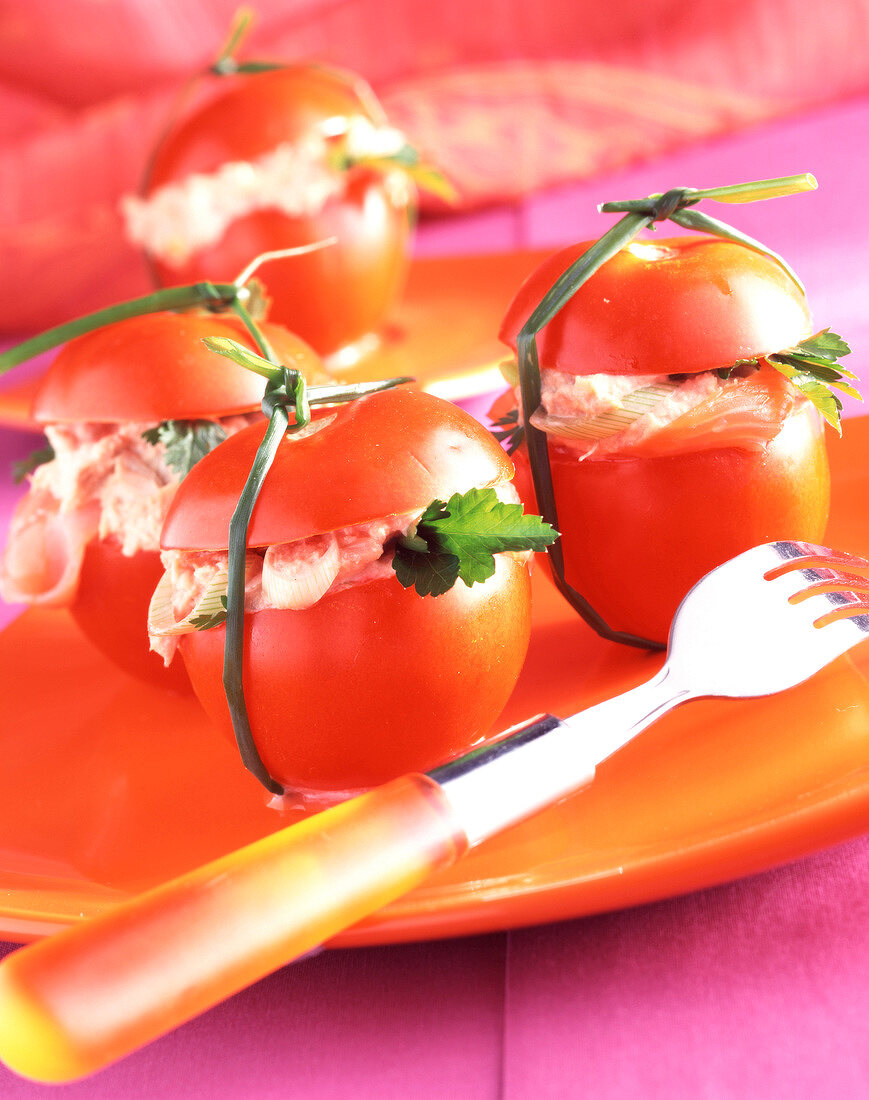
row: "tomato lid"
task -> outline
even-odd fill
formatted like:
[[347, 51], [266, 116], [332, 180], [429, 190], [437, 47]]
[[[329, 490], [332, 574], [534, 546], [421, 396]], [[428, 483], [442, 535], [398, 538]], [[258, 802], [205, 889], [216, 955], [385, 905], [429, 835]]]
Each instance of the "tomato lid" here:
[[284, 143], [295, 142], [330, 120], [342, 120], [362, 117], [378, 125], [386, 123], [383, 110], [370, 87], [354, 74], [325, 65], [299, 64], [257, 74], [244, 74], [228, 81], [228, 88], [193, 112], [170, 131], [157, 152], [148, 183], [149, 193], [159, 187], [185, 178], [193, 173], [212, 173], [227, 162], [255, 159]]
[[[127, 319], [84, 334], [69, 342], [54, 359], [34, 398], [33, 415], [39, 422], [157, 422], [169, 419], [216, 418], [259, 408], [265, 387], [263, 378], [208, 350], [202, 342], [204, 336], [231, 338], [255, 351], [254, 341], [239, 319], [224, 315], [161, 312]], [[301, 370], [310, 381], [327, 379], [318, 356], [308, 345], [281, 326], [266, 324], [261, 327], [281, 362]]]
[[[540, 366], [574, 374], [670, 374], [693, 373], [730, 366], [739, 359], [751, 359], [791, 347], [812, 334], [811, 317], [805, 295], [777, 261], [742, 245], [711, 237], [689, 236], [665, 239], [632, 241], [601, 267], [536, 337]], [[594, 242], [583, 242], [548, 257], [522, 284], [501, 325], [500, 338], [515, 350], [518, 333], [540, 301], [562, 273]]]
[[[337, 408], [315, 431], [297, 439], [284, 437], [253, 512], [248, 538], [249, 545], [262, 546], [288, 542], [391, 515], [423, 510], [434, 499], [508, 480], [513, 474], [512, 462], [487, 429], [455, 405], [420, 391], [391, 389]], [[265, 431], [265, 424], [256, 424], [231, 437], [196, 464], [180, 486], [163, 527], [163, 548], [214, 551], [228, 547], [228, 526]]]

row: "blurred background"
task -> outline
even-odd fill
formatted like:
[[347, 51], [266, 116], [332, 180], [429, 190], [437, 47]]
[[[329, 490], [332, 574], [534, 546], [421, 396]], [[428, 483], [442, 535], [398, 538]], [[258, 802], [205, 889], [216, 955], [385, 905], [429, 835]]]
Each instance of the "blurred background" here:
[[[820, 6], [801, 0], [749, 0], [727, 5], [715, 0], [617, 0], [608, 4], [555, 0], [529, 4], [511, 0], [258, 0], [253, 28], [242, 52], [245, 58], [330, 61], [357, 71], [372, 83], [393, 122], [454, 180], [460, 199], [451, 212], [431, 198], [423, 203], [424, 251], [453, 251], [449, 223], [469, 211], [515, 216], [524, 197], [602, 176], [723, 135], [762, 132], [765, 124], [859, 96], [869, 85], [869, 4], [864, 0], [833, 0]], [[167, 123], [174, 97], [189, 75], [213, 62], [227, 36], [238, 0], [6, 0], [0, 6], [0, 328], [8, 333], [32, 330], [149, 288], [142, 258], [122, 237], [118, 200], [139, 186], [149, 151]], [[844, 123], [824, 130], [823, 143], [841, 144], [849, 157], [859, 156], [859, 137]], [[801, 164], [781, 166], [781, 172], [815, 170], [823, 149], [807, 148]], [[543, 236], [571, 238], [560, 210]], [[517, 242], [492, 233], [479, 239], [488, 247], [508, 247]], [[662, 185], [736, 182], [731, 178], [667, 180]]]

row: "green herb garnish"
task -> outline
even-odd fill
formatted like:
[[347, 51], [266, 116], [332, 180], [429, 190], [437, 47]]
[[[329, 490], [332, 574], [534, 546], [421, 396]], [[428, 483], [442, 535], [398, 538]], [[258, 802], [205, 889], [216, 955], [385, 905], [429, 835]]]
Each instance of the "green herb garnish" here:
[[767, 361], [782, 374], [808, 398], [830, 425], [841, 435], [841, 418], [842, 402], [833, 389], [837, 389], [858, 400], [862, 400], [861, 394], [845, 379], [855, 379], [857, 375], [838, 366], [837, 360], [851, 352], [850, 346], [837, 334], [826, 328], [796, 346], [768, 356]]
[[355, 166], [360, 165], [387, 171], [392, 168], [401, 169], [416, 185], [420, 190], [436, 196], [446, 203], [451, 205], [456, 203], [459, 197], [456, 189], [449, 179], [436, 167], [421, 157], [419, 151], [408, 142], [393, 152], [385, 154], [349, 155], [338, 146], [333, 157], [333, 167], [339, 171], [345, 171]]
[[168, 420], [142, 433], [143, 438], [151, 445], [163, 444], [165, 448], [165, 462], [180, 478], [184, 478], [202, 458], [227, 438], [225, 430], [218, 424], [209, 420]]
[[501, 502], [493, 488], [483, 488], [455, 494], [445, 503], [437, 499], [429, 505], [411, 532], [398, 541], [393, 560], [393, 568], [400, 583], [406, 588], [414, 587], [419, 595], [437, 596], [446, 592], [460, 579], [468, 586], [486, 581], [495, 571], [494, 553], [506, 551], [542, 550], [558, 538], [558, 533], [538, 516], [524, 514], [522, 505]]
[[524, 426], [519, 422], [519, 409], [515, 408], [493, 422], [498, 430], [491, 433], [498, 442], [507, 444], [506, 449], [508, 454], [512, 455], [521, 444], [525, 436]]
[[47, 442], [44, 446], [34, 451], [24, 459], [13, 462], [12, 470], [13, 482], [18, 485], [23, 482], [27, 476], [40, 466], [54, 460], [56, 456], [53, 447]]
[[208, 614], [203, 614], [190, 619], [190, 623], [196, 631], [213, 629], [219, 627], [226, 621], [227, 615], [227, 596], [220, 596], [220, 602], [222, 606], [222, 610], [216, 610]]

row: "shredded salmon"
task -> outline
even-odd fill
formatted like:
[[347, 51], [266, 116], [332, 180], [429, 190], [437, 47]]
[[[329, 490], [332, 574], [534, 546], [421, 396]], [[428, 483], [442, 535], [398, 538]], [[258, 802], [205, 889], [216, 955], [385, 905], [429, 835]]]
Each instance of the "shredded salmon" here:
[[[94, 539], [115, 539], [124, 555], [131, 556], [142, 550], [157, 550], [164, 519], [181, 479], [165, 462], [165, 447], [147, 443], [142, 435], [152, 424], [83, 424], [49, 424], [45, 430], [56, 458], [38, 467], [31, 477], [30, 491], [19, 503], [13, 516], [8, 540], [0, 562], [0, 596], [8, 602], [48, 606], [68, 606], [75, 598], [82, 561], [88, 543]], [[227, 417], [218, 421], [229, 436], [260, 417], [260, 413]]]
[[649, 457], [730, 447], [751, 451], [761, 450], [778, 435], [786, 418], [802, 398], [781, 374], [768, 366], [745, 377], [734, 377], [725, 381], [714, 393], [673, 420], [648, 433], [630, 448], [631, 455]]
[[615, 455], [651, 457], [729, 447], [752, 451], [762, 449], [777, 435], [790, 412], [806, 401], [780, 373], [765, 364], [760, 369], [737, 373], [725, 380], [712, 371], [690, 376], [629, 425], [606, 436], [585, 438], [566, 429], [619, 409], [626, 396], [635, 389], [666, 381], [668, 376], [586, 376], [578, 386], [574, 377], [550, 370], [542, 371], [542, 402], [531, 421], [577, 454], [580, 459]]

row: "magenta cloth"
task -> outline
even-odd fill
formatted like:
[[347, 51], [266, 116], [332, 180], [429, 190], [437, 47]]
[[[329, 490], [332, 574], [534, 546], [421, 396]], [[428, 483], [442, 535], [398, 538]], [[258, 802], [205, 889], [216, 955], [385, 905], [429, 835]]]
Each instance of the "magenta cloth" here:
[[[91, 1100], [162, 1098], [356, 1100], [566, 1100], [587, 1096], [600, 1100], [775, 1098], [810, 1100], [869, 1095], [868, 837], [740, 882], [628, 911], [541, 927], [454, 941], [328, 952], [285, 968], [187, 1026], [86, 1082], [57, 1091], [23, 1082], [0, 1068], [0, 1098], [13, 1100], [59, 1095]], [[517, 206], [429, 224], [420, 234], [419, 253], [499, 249], [545, 244], [601, 232], [593, 204], [681, 184], [701, 186], [812, 169], [822, 182], [820, 193], [730, 212], [740, 224], [789, 256], [805, 278], [818, 320], [845, 333], [855, 346], [853, 367], [869, 382], [866, 247], [861, 153], [869, 135], [869, 98], [691, 149], [607, 179], [542, 195]], [[2, 460], [30, 449], [31, 437], [4, 433]], [[13, 495], [2, 489], [2, 527]]]

